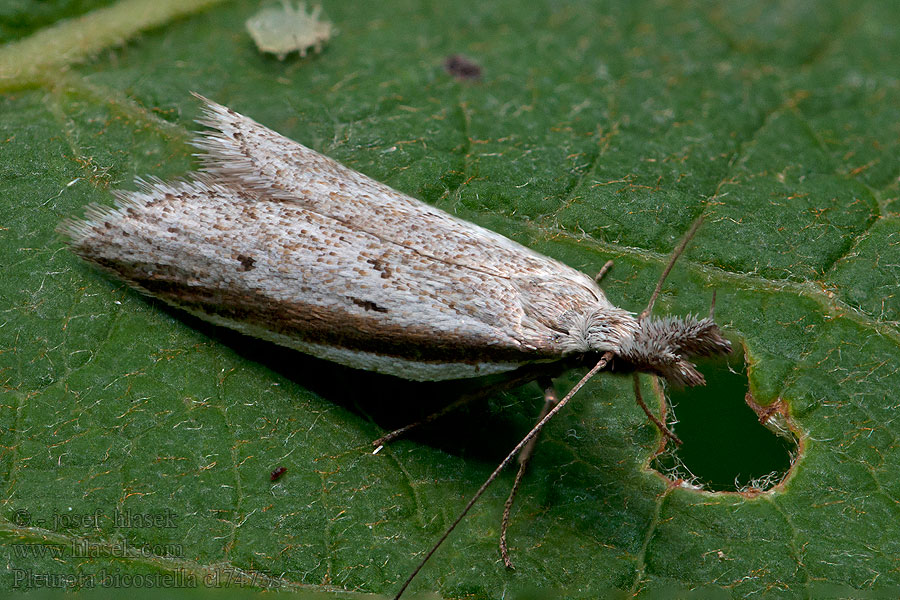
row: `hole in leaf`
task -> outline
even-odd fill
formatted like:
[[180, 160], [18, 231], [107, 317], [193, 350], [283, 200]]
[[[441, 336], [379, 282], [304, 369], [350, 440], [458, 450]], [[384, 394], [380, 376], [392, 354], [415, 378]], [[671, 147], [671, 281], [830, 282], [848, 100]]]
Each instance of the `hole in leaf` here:
[[682, 446], [667, 445], [667, 450], [655, 459], [653, 467], [671, 479], [681, 479], [710, 491], [751, 492], [764, 491], [778, 484], [788, 472], [797, 453], [797, 441], [778, 404], [768, 407], [758, 406], [749, 392], [745, 360], [740, 343], [734, 343], [735, 351], [730, 356], [697, 360], [697, 366], [706, 378], [707, 386], [668, 390], [669, 401], [676, 415], [675, 433], [684, 441]]

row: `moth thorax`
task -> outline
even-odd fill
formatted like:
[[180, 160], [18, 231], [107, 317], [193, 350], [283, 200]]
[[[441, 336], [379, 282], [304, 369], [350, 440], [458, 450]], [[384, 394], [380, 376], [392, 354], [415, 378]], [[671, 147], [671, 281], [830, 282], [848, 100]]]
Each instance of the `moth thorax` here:
[[625, 310], [615, 307], [607, 307], [583, 313], [578, 313], [571, 316], [568, 335], [565, 341], [567, 351], [577, 353], [601, 352], [611, 351], [618, 354], [623, 343], [634, 338], [640, 328], [633, 314]]

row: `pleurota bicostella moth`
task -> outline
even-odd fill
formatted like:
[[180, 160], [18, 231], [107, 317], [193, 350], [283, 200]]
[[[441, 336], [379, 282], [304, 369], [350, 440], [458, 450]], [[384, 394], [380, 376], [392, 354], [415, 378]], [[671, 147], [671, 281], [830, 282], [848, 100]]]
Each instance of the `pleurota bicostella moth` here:
[[[593, 278], [496, 233], [450, 215], [346, 167], [231, 110], [202, 98], [205, 115], [199, 122], [210, 128], [193, 142], [200, 150], [201, 170], [184, 182], [141, 181], [139, 192], [116, 192], [116, 207], [88, 206], [84, 219], [64, 221], [58, 229], [69, 238], [72, 250], [140, 290], [212, 323], [344, 365], [415, 380], [448, 380], [511, 371], [530, 364], [551, 363], [578, 356], [595, 357], [595, 366], [561, 401], [549, 395], [544, 416], [477, 492], [460, 519], [490, 483], [591, 376], [613, 363], [630, 371], [655, 374], [678, 386], [705, 383], [689, 358], [729, 353], [731, 346], [711, 317], [649, 317], [663, 280], [640, 316], [612, 305]], [[693, 227], [673, 255], [663, 279], [693, 233]]]

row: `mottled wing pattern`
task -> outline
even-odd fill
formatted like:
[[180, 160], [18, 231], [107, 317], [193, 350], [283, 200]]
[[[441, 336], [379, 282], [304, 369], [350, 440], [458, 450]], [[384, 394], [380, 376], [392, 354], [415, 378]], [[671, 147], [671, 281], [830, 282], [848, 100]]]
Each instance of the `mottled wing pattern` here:
[[148, 293], [213, 322], [342, 363], [416, 379], [444, 379], [512, 369], [526, 361], [558, 359], [565, 352], [553, 341], [565, 332], [570, 314], [609, 304], [589, 277], [505, 238], [421, 203], [296, 143], [224, 107], [209, 102], [204, 123], [217, 130], [198, 140], [206, 172], [189, 182], [147, 182], [139, 192], [119, 194], [118, 208], [90, 207], [84, 221], [70, 221], [62, 225], [77, 252]]
[[295, 203], [341, 222], [352, 228], [372, 233], [387, 244], [409, 248], [417, 254], [447, 264], [466, 268], [483, 280], [493, 277], [509, 279], [520, 288], [519, 301], [534, 309], [527, 311], [532, 319], [545, 320], [544, 326], [556, 324], [556, 315], [566, 311], [612, 306], [590, 277], [557, 261], [544, 256], [501, 235], [458, 218], [397, 191], [281, 135], [230, 109], [200, 97], [206, 105], [206, 116], [199, 122], [213, 129], [195, 141], [196, 146], [206, 152], [200, 156], [205, 171], [269, 197]]

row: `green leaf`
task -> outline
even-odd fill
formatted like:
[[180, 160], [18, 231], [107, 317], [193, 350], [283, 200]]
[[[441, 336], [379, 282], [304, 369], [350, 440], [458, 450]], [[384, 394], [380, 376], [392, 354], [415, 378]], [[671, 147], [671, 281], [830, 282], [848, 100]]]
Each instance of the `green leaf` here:
[[[567, 597], [704, 593], [720, 597], [896, 595], [900, 582], [900, 450], [896, 392], [900, 387], [900, 167], [900, 14], [890, 2], [675, 3], [650, 0], [630, 3], [406, 2], [326, 3], [323, 12], [339, 31], [318, 54], [280, 60], [258, 53], [243, 26], [258, 4], [152, 0], [17, 2], [0, 10], [0, 140], [0, 268], [0, 436], [2, 588], [91, 587], [103, 573], [145, 578], [190, 575], [195, 587], [229, 584], [343, 595], [392, 594], [498, 462], [531, 426], [542, 400], [536, 384], [493, 395], [371, 455], [371, 440], [439, 408], [469, 389], [466, 383], [416, 384], [346, 369], [216, 329], [141, 296], [73, 257], [53, 228], [141, 176], [178, 177], [190, 172], [197, 91], [387, 184], [594, 274], [611, 257], [617, 264], [602, 283], [615, 304], [641, 310], [672, 248], [698, 214], [707, 221], [665, 285], [656, 313], [704, 313], [716, 289], [718, 318], [744, 347], [751, 395], [760, 406], [785, 406], [802, 445], [787, 480], [764, 493], [715, 493], [672, 484], [649, 468], [660, 437], [632, 400], [628, 378], [602, 374], [546, 429], [513, 511], [510, 540], [516, 571], [504, 570], [497, 551], [500, 517], [514, 473], [505, 473], [423, 570], [411, 589], [448, 597], [497, 597], [564, 590]], [[446, 56], [462, 52], [484, 68], [481, 82], [457, 81], [441, 67]], [[556, 382], [562, 392], [581, 374], [573, 370]], [[288, 471], [274, 483], [268, 474], [281, 465]]]

